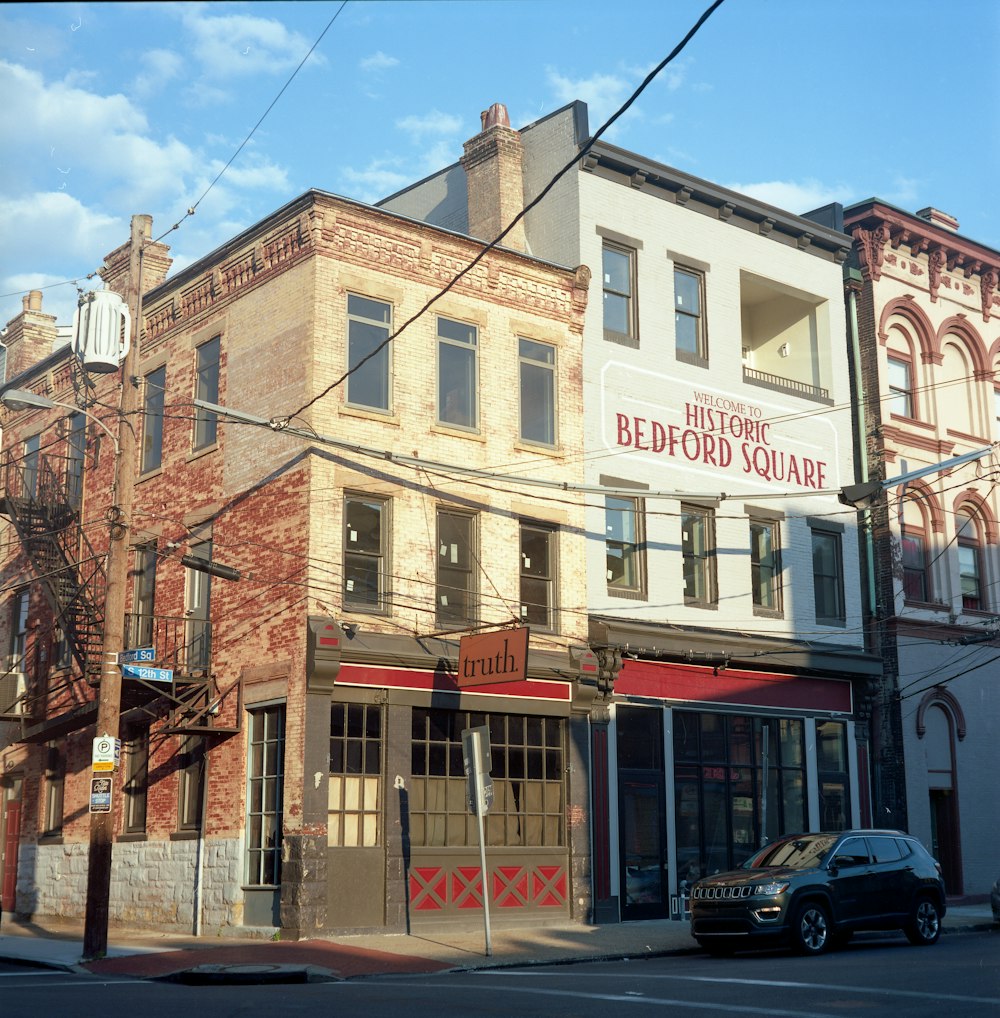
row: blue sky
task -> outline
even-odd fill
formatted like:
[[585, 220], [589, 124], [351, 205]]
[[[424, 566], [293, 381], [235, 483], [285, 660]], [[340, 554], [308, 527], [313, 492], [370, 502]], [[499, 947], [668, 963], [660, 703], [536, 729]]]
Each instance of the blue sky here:
[[[994, 112], [1000, 92], [1000, 2], [987, 0], [726, 0], [678, 59], [651, 85], [606, 140], [799, 214], [829, 201], [852, 202], [875, 196], [912, 212], [932, 204], [958, 218], [963, 236], [1000, 248], [1000, 206], [995, 197], [1000, 162]], [[68, 323], [75, 303], [76, 285], [101, 265], [104, 254], [127, 240], [131, 214], [150, 213], [158, 237], [205, 193], [341, 5], [337, 2], [4, 4], [0, 8], [0, 327], [20, 310], [23, 291], [44, 287], [44, 308]], [[635, 0], [628, 4], [575, 0], [462, 0], [411, 2], [350, 0], [242, 152], [180, 228], [165, 238], [180, 269], [311, 187], [371, 202], [458, 159], [464, 141], [479, 131], [479, 113], [495, 101], [507, 103], [513, 127], [521, 127], [576, 98], [588, 101], [593, 131], [693, 25], [709, 0]]]

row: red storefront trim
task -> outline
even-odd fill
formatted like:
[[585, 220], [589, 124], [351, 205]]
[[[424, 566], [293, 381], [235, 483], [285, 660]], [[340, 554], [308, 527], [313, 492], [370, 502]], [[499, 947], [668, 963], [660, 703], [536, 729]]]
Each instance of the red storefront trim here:
[[625, 661], [614, 688], [617, 694], [657, 698], [665, 700], [828, 712], [853, 713], [851, 681], [839, 679], [823, 679], [768, 672], [755, 672], [729, 668], [719, 669], [703, 666], [632, 660]]
[[567, 702], [571, 699], [571, 683], [528, 679], [524, 681], [503, 682], [471, 688], [459, 689], [455, 676], [445, 672], [435, 672], [423, 670], [386, 668], [374, 666], [343, 664], [338, 674], [335, 684], [451, 692], [464, 696], [499, 696]]

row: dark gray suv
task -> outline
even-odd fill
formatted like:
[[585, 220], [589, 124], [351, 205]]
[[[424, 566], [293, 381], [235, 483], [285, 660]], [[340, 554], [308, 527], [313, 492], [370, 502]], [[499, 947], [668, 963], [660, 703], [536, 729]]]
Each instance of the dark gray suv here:
[[946, 907], [944, 886], [939, 865], [914, 837], [893, 830], [856, 830], [835, 834], [804, 834], [785, 837], [763, 848], [739, 869], [714, 875], [695, 881], [691, 893], [691, 934], [711, 954], [724, 955], [745, 948], [788, 943], [800, 953], [818, 955], [834, 944], [845, 943], [856, 930], [902, 929], [912, 944], [929, 945], [937, 941]]

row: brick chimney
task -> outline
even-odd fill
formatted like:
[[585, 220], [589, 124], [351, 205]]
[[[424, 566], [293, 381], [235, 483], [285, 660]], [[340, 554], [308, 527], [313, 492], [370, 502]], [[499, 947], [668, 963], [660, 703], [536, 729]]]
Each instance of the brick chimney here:
[[[493, 241], [524, 207], [522, 165], [523, 149], [520, 134], [511, 128], [506, 106], [496, 103], [481, 114], [482, 132], [465, 143], [461, 163], [466, 172], [468, 203], [468, 229], [471, 236], [487, 241]], [[522, 221], [502, 240], [502, 246], [521, 251], [528, 249]]]
[[[173, 260], [168, 256], [169, 246], [158, 242], [154, 243], [150, 242], [152, 223], [152, 218], [147, 215], [144, 227], [143, 268], [144, 292], [153, 289], [165, 280]], [[130, 242], [126, 242], [105, 256], [103, 266], [99, 273], [105, 284], [106, 288], [124, 297], [128, 291], [128, 274], [130, 250]]]
[[52, 353], [54, 343], [57, 338], [56, 317], [42, 312], [42, 291], [32, 290], [22, 298], [22, 311], [8, 323], [2, 341], [7, 350], [5, 379], [10, 379], [35, 365]]

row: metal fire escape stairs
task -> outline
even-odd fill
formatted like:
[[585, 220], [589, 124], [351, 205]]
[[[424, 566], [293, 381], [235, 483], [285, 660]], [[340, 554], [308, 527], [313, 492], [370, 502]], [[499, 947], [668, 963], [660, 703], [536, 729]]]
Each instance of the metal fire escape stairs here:
[[95, 552], [80, 524], [79, 505], [64, 482], [52, 468], [48, 457], [39, 457], [35, 467], [30, 467], [23, 459], [17, 460], [9, 452], [4, 454], [4, 476], [7, 512], [13, 524], [81, 674], [90, 681], [99, 681], [104, 623], [103, 607], [106, 585], [104, 558]]

